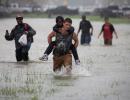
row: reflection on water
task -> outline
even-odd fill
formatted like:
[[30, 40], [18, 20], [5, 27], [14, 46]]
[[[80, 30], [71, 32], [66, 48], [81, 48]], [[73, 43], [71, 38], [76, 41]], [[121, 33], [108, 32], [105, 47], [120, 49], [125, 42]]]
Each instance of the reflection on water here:
[[3, 100], [4, 100], [4, 97], [8, 97], [8, 99], [12, 99], [11, 98], [18, 100], [21, 100], [25, 98], [36, 98], [33, 100], [37, 100], [40, 97], [42, 100], [47, 97], [52, 96], [56, 93], [61, 91], [63, 89], [60, 87], [65, 87], [74, 86], [74, 82], [77, 78], [78, 77], [67, 76], [61, 77], [63, 76], [56, 77], [53, 73], [51, 68], [48, 63], [29, 63], [25, 62], [27, 63], [20, 62], [22, 63], [12, 62], [13, 63], [9, 62], [11, 63], [0, 63], [0, 65], [5, 66], [0, 68], [0, 97], [3, 97]]
[[[7, 29], [11, 30], [16, 23], [14, 19], [0, 19], [0, 34], [1, 32], [0, 39], [0, 100], [58, 100], [114, 100], [130, 100], [130, 96], [129, 93], [130, 89], [128, 88], [130, 83], [130, 60], [129, 62], [130, 56], [130, 45], [129, 47], [130, 41], [130, 34], [129, 25], [121, 24], [120, 25], [116, 24], [115, 27], [120, 38], [117, 40], [113, 36], [113, 46], [109, 47], [103, 46], [103, 42], [102, 37], [99, 41], [97, 38], [99, 32], [102, 25], [102, 22], [92, 22], [94, 29], [94, 35], [92, 39], [92, 43], [91, 46], [81, 46], [81, 45], [77, 48], [81, 62], [81, 66], [75, 66], [73, 63], [73, 74], [70, 76], [55, 76], [52, 71], [52, 55], [49, 56], [49, 61], [45, 62], [38, 61], [38, 58], [42, 55], [48, 44], [47, 41], [47, 37], [48, 33], [52, 31], [52, 28], [55, 23], [55, 19], [25, 19], [24, 21], [28, 23], [37, 31], [37, 35], [33, 38], [35, 40], [29, 53], [30, 58], [32, 61], [24, 63], [17, 63], [15, 59], [15, 52], [14, 41], [8, 43], [4, 38], [5, 30]], [[73, 19], [73, 25], [76, 31], [78, 29], [79, 19]]]

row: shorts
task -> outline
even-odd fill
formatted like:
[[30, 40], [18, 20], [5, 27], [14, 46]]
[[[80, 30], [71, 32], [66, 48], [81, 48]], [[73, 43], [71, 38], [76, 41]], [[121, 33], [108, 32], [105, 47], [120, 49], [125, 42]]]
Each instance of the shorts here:
[[62, 67], [63, 66], [68, 68], [68, 67], [72, 69], [72, 55], [70, 54], [65, 54], [67, 55], [59, 56], [60, 57], [54, 56], [53, 59], [53, 70], [54, 72], [58, 70], [60, 71]]

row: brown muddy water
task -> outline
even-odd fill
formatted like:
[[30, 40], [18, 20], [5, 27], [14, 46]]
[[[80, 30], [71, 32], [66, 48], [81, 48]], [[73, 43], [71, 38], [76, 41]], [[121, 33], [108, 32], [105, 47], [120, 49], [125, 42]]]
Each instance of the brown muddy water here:
[[[102, 36], [99, 40], [97, 37], [103, 23], [101, 22], [92, 22], [94, 29], [94, 34], [92, 38], [91, 46], [83, 46], [79, 45], [78, 50], [79, 56], [81, 61], [81, 65], [76, 67], [73, 62], [73, 67], [78, 71], [74, 71], [72, 75], [64, 77], [65, 76], [55, 76], [52, 71], [52, 55], [49, 56], [49, 61], [45, 62], [38, 61], [38, 58], [42, 55], [48, 44], [47, 41], [47, 36], [52, 30], [52, 28], [55, 23], [55, 19], [34, 19], [30, 19], [26, 19], [23, 21], [28, 23], [37, 31], [37, 35], [33, 38], [35, 40], [29, 53], [30, 59], [33, 60], [28, 63], [17, 63], [15, 59], [15, 52], [14, 41], [9, 42], [4, 39], [5, 30], [8, 29], [9, 31], [13, 28], [16, 23], [15, 19], [0, 19], [0, 34], [1, 32], [0, 39], [0, 100], [130, 100], [130, 59], [130, 24], [118, 24], [114, 25], [120, 39], [113, 38], [113, 46], [109, 47], [104, 46]], [[73, 19], [73, 25], [76, 33], [78, 29], [79, 19]], [[80, 40], [80, 35], [79, 38]]]

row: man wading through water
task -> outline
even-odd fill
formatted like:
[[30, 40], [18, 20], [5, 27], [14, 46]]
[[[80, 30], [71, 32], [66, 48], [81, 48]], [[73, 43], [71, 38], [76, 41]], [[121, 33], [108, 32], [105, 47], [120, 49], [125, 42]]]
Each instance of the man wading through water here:
[[[9, 41], [13, 40], [13, 39], [15, 40], [15, 44], [16, 50], [15, 49], [16, 55], [16, 60], [19, 61], [23, 61], [21, 60], [27, 61], [29, 60], [28, 53], [30, 48], [33, 41], [33, 37], [36, 33], [34, 29], [31, 29], [33, 28], [26, 23], [23, 23], [23, 17], [19, 15], [17, 15], [16, 18], [17, 24], [12, 30], [10, 34], [9, 34], [8, 30], [6, 30], [5, 39]], [[26, 37], [27, 43], [26, 45], [20, 43], [19, 40], [22, 35], [23, 37], [23, 34], [26, 35], [27, 39]]]
[[104, 44], [104, 45], [111, 46], [112, 45], [113, 33], [115, 34], [117, 40], [118, 38], [118, 36], [113, 25], [109, 22], [109, 19], [110, 18], [106, 17], [104, 19], [105, 22], [102, 27], [101, 31], [98, 36], [98, 39], [103, 32]]
[[[52, 31], [48, 36], [48, 41], [49, 45], [45, 51], [43, 56], [39, 58], [40, 60], [47, 61], [48, 59], [49, 54], [50, 54], [55, 46], [55, 41], [52, 40], [52, 38], [54, 35]], [[54, 27], [53, 26], [53, 31], [57, 33], [59, 32], [59, 31], [63, 26], [64, 18], [61, 16], [57, 16], [56, 19], [56, 23]], [[74, 57], [75, 63], [76, 65], [80, 65], [80, 61], [78, 55], [77, 50], [74, 46], [73, 43], [70, 47], [70, 51], [71, 50]], [[72, 25], [68, 31], [67, 29], [68, 33], [73, 33], [74, 32], [74, 28]]]
[[86, 16], [84, 14], [82, 17], [82, 21], [80, 21], [79, 28], [77, 34], [78, 35], [81, 29], [82, 33], [81, 34], [81, 42], [80, 40], [81, 44], [82, 45], [90, 45], [91, 39], [92, 34], [93, 36], [93, 27], [89, 20], [86, 20]]
[[55, 72], [60, 71], [62, 66], [64, 66], [66, 70], [67, 73], [71, 73], [72, 65], [72, 57], [70, 47], [72, 44], [72, 40], [74, 40], [74, 45], [76, 49], [78, 45], [78, 39], [75, 33], [70, 33], [67, 31], [71, 28], [72, 20], [70, 18], [66, 18], [63, 23], [63, 27], [58, 31], [60, 32], [55, 32], [53, 33], [56, 39], [55, 41], [56, 43], [55, 47], [53, 51], [53, 71]]

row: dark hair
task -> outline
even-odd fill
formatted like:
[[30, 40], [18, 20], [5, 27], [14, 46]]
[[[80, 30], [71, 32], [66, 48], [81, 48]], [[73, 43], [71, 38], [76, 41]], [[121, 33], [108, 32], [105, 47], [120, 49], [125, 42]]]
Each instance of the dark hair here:
[[68, 22], [72, 24], [72, 22], [71, 18], [66, 18], [64, 21], [64, 22]]
[[105, 15], [104, 20], [109, 20], [109, 18], [110, 17], [106, 16]]
[[82, 19], [85, 20], [86, 18], [86, 16], [84, 15], [82, 15]]
[[64, 22], [64, 18], [61, 16], [57, 16], [56, 19], [56, 24], [60, 19], [63, 23]]

